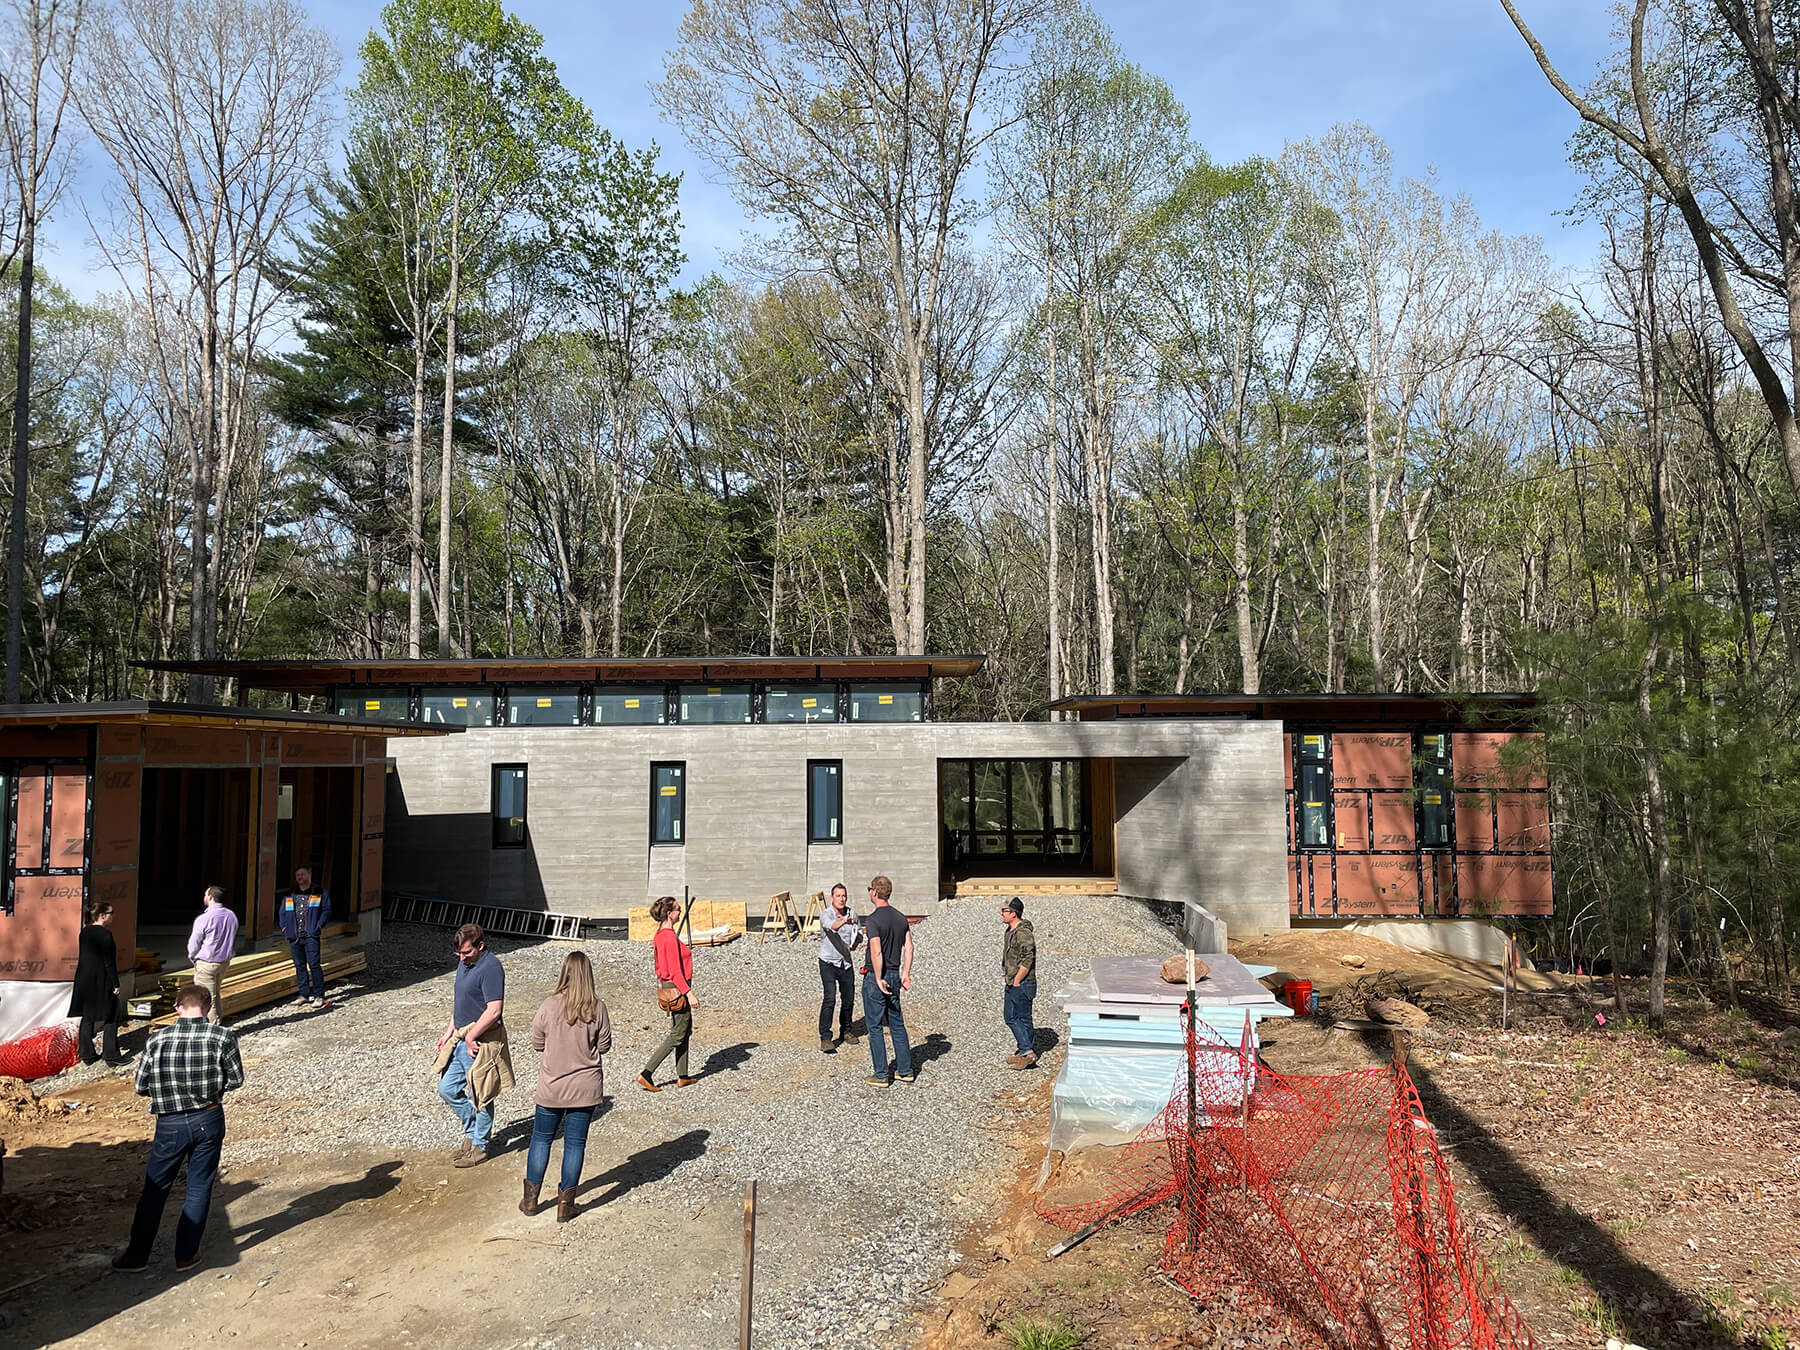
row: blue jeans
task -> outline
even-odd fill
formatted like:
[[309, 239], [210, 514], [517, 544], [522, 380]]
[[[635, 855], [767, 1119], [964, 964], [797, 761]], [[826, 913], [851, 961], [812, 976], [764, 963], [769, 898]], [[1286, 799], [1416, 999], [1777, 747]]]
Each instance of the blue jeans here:
[[464, 1132], [477, 1150], [487, 1150], [493, 1123], [493, 1105], [477, 1111], [466, 1093], [466, 1081], [472, 1058], [465, 1041], [459, 1039], [450, 1062], [439, 1082], [439, 1095], [457, 1115]]
[[301, 998], [311, 997], [322, 998], [324, 993], [324, 982], [320, 954], [320, 939], [315, 935], [290, 941], [290, 950], [295, 969], [298, 994]]
[[217, 1175], [224, 1132], [224, 1110], [216, 1106], [209, 1109], [158, 1115], [144, 1182], [124, 1255], [128, 1264], [138, 1264], [148, 1260], [174, 1180], [185, 1162], [187, 1171], [184, 1199], [176, 1231], [174, 1254], [178, 1262], [190, 1261], [197, 1255], [209, 1213], [212, 1191]]
[[899, 976], [896, 971], [887, 978], [891, 992], [883, 994], [874, 974], [865, 974], [863, 981], [863, 1003], [875, 1077], [886, 1077], [888, 1072], [887, 1048], [880, 1028], [886, 1026], [892, 1034], [895, 1073], [904, 1078], [913, 1074], [910, 1045], [901, 1010]]
[[563, 1147], [560, 1190], [574, 1190], [580, 1179], [588, 1135], [595, 1107], [553, 1108], [536, 1104], [525, 1179], [533, 1186], [540, 1185], [547, 1171], [551, 1144], [560, 1126], [563, 1134]]
[[1014, 1035], [1018, 1053], [1023, 1056], [1033, 1053], [1034, 1026], [1032, 1016], [1032, 1007], [1037, 989], [1036, 977], [1030, 977], [1015, 987], [1009, 980], [1004, 989], [1004, 1017], [1007, 1025]]

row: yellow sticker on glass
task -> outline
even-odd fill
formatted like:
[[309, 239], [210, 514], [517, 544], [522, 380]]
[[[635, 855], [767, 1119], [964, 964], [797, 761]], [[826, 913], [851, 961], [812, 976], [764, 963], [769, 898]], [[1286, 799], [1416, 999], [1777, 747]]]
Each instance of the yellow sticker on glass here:
[[673, 785], [665, 785], [660, 788], [660, 795], [667, 797], [672, 797], [677, 795], [677, 788]]
[[541, 708], [547, 708], [553, 705], [551, 697], [539, 697], [536, 701], [536, 705]]
[[892, 694], [883, 694], [878, 696], [878, 704], [884, 706], [893, 704], [894, 699]]
[[722, 692], [722, 687], [707, 687], [706, 692], [708, 696], [719, 696]]
[[381, 707], [381, 700], [377, 699], [365, 700], [365, 711], [379, 711]]
[[636, 698], [627, 698], [623, 705], [628, 709], [638, 709], [640, 706], [640, 700]]
[[464, 697], [457, 697], [452, 699], [453, 707], [457, 709], [465, 709], [468, 705], [468, 700]]
[[802, 702], [804, 708], [812, 709], [818, 707], [818, 700], [815, 698], [805, 698]]

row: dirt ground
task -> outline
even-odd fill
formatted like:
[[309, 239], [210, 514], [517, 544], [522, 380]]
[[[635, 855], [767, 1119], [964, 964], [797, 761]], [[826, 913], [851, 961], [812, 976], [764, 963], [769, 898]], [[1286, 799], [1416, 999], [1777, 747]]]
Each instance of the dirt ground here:
[[[1722, 1009], [1691, 987], [1675, 985], [1665, 1035], [1568, 993], [1527, 994], [1502, 1032], [1499, 997], [1485, 992], [1496, 971], [1443, 972], [1438, 961], [1396, 957], [1335, 977], [1327, 1000], [1393, 987], [1434, 1010], [1431, 1026], [1413, 1036], [1410, 1067], [1455, 1177], [1461, 1213], [1494, 1273], [1543, 1345], [1597, 1347], [1614, 1338], [1659, 1350], [1783, 1350], [1800, 1342], [1800, 1053], [1777, 1045], [1781, 1032], [1800, 1025], [1800, 1009], [1747, 998], [1743, 1011]], [[1258, 1350], [1299, 1343], [1291, 1330], [1229, 1295], [1202, 1305], [1159, 1270], [1170, 1207], [1148, 1210], [1109, 1228], [1053, 1262], [1044, 1253], [1067, 1234], [1033, 1212], [1044, 1154], [1041, 1134], [1021, 1138], [1018, 1174], [1004, 1209], [969, 1241], [965, 1260], [919, 1321], [921, 1350], [1042, 1343], [1100, 1350]], [[1264, 1060], [1284, 1074], [1328, 1074], [1389, 1060], [1388, 1035], [1337, 1023], [1330, 1015], [1274, 1026], [1264, 1041]], [[1105, 1191], [1112, 1149], [1078, 1152], [1057, 1171], [1045, 1198], [1061, 1204]], [[1647, 990], [1628, 981], [1628, 1006], [1641, 1008]], [[1334, 934], [1334, 945], [1368, 954], [1359, 944]]]

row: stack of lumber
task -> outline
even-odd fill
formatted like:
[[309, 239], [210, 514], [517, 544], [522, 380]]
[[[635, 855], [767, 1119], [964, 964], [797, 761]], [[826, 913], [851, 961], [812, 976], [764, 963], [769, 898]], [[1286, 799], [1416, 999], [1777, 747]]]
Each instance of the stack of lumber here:
[[[221, 985], [221, 1015], [227, 1019], [294, 995], [296, 985], [292, 958], [286, 950], [258, 952], [234, 958]], [[367, 961], [361, 948], [348, 949], [327, 947], [321, 954], [321, 965], [327, 982], [364, 970]], [[159, 994], [151, 1026], [163, 1026], [175, 1020], [174, 999], [180, 987], [193, 981], [191, 968], [165, 974], [159, 984]]]
[[[745, 903], [694, 899], [689, 914], [693, 945], [721, 945], [747, 932], [747, 907]], [[651, 918], [649, 907], [628, 908], [628, 938], [632, 941], [651, 941], [658, 926]]]

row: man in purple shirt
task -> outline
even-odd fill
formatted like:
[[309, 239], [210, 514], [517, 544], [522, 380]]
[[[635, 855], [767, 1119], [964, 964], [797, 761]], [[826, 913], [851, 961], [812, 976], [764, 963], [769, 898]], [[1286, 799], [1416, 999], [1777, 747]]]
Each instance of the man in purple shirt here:
[[204, 892], [202, 913], [196, 918], [188, 943], [188, 954], [194, 965], [194, 983], [209, 992], [212, 1001], [206, 1015], [212, 1024], [222, 1023], [222, 982], [233, 954], [238, 928], [238, 920], [235, 914], [223, 905], [225, 890], [214, 884]]

